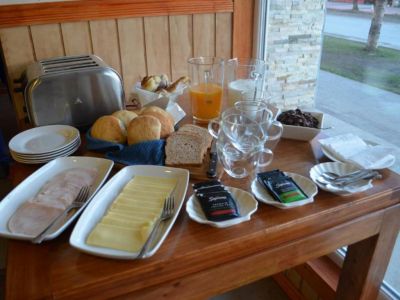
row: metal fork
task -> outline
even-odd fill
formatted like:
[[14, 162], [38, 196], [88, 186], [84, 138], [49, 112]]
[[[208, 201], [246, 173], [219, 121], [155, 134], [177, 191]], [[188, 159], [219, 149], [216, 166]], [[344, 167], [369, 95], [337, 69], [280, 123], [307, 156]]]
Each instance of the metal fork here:
[[75, 199], [64, 211], [51, 221], [49, 225], [31, 241], [38, 244], [42, 242], [53, 225], [68, 214], [72, 209], [81, 207], [85, 204], [89, 197], [88, 198], [90, 191], [90, 186], [83, 186], [80, 190]]
[[145, 258], [146, 253], [148, 248], [151, 244], [159, 227], [162, 222], [167, 220], [173, 216], [174, 212], [174, 196], [170, 196], [166, 198], [161, 215], [157, 220], [147, 240], [143, 246], [137, 257], [138, 258]]

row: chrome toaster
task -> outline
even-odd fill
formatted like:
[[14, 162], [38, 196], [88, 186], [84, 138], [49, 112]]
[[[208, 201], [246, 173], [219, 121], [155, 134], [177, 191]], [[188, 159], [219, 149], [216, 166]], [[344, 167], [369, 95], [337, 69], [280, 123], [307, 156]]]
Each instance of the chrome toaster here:
[[97, 56], [91, 55], [69, 56], [43, 60], [29, 65], [23, 75], [22, 80], [25, 103], [30, 123], [35, 126], [39, 126], [55, 124], [64, 124], [82, 128], [89, 127], [99, 116], [110, 114], [125, 107], [123, 84], [120, 75]]

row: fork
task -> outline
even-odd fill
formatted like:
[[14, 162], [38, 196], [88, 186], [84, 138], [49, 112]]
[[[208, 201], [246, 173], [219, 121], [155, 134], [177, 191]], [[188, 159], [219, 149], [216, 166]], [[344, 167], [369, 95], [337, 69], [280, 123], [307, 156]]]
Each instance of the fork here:
[[44, 239], [51, 228], [51, 227], [63, 217], [65, 217], [71, 210], [75, 208], [79, 208], [83, 206], [89, 198], [90, 186], [85, 185], [81, 188], [74, 201], [60, 214], [50, 222], [50, 224], [32, 240], [33, 243], [40, 244]]
[[174, 212], [174, 196], [170, 196], [166, 198], [161, 215], [157, 220], [149, 236], [138, 255], [137, 258], [145, 258], [146, 253], [149, 246], [152, 242], [159, 227], [162, 222], [167, 220], [173, 216]]

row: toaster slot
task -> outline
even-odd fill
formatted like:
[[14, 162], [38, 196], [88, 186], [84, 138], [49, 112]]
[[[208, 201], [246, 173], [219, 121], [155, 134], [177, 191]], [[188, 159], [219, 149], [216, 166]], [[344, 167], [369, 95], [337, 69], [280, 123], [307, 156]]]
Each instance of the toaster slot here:
[[99, 65], [95, 63], [88, 63], [86, 64], [73, 65], [65, 66], [60, 66], [48, 68], [44, 69], [44, 73], [49, 74], [47, 73], [58, 72], [68, 70], [81, 69], [93, 67], [97, 67]]
[[59, 58], [44, 60], [43, 60], [39, 62], [43, 65], [49, 65], [62, 63], [66, 63], [78, 61], [94, 61], [90, 56], [86, 55], [84, 56], [79, 56], [71, 57]]
[[94, 67], [98, 67], [100, 65], [90, 56], [81, 56], [79, 57], [75, 57], [61, 58], [43, 61], [41, 62], [44, 74], [46, 74], [71, 70], [85, 69]]

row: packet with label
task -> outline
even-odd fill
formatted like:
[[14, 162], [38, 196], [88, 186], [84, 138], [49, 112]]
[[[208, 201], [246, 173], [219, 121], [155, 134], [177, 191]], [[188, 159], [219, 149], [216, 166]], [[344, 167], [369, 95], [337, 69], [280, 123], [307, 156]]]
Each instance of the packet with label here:
[[235, 200], [229, 192], [224, 187], [219, 181], [212, 180], [210, 181], [194, 184], [193, 187], [195, 190], [195, 194], [198, 199], [205, 214], [207, 219], [213, 221], [222, 221], [232, 219], [240, 216], [237, 205]]
[[308, 198], [306, 194], [297, 184], [292, 178], [286, 175], [280, 170], [272, 170], [274, 171], [265, 172], [257, 174], [257, 179], [262, 186], [273, 196], [276, 201], [283, 203], [289, 203], [304, 200]]

